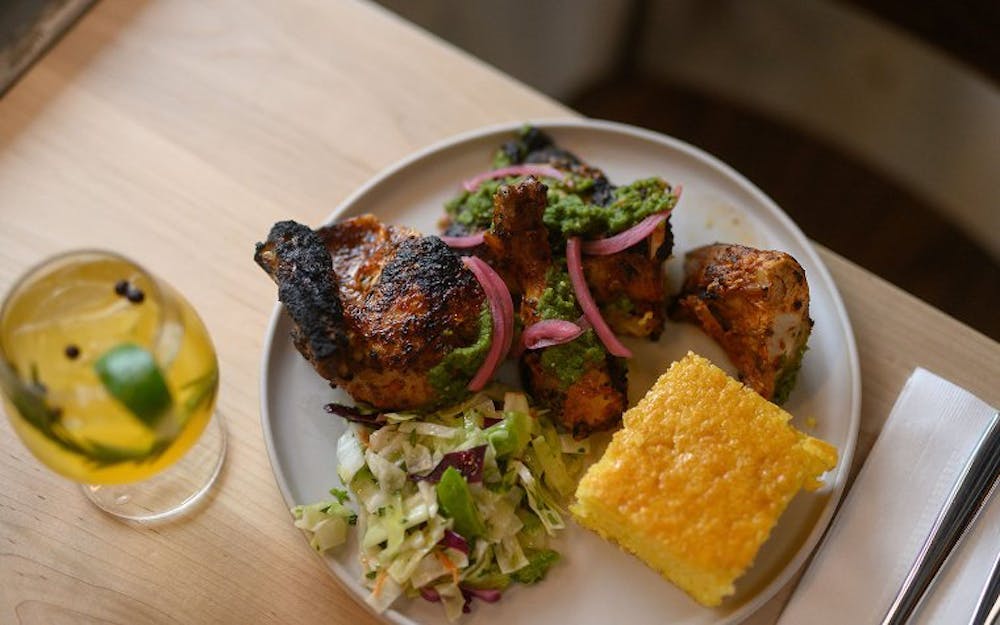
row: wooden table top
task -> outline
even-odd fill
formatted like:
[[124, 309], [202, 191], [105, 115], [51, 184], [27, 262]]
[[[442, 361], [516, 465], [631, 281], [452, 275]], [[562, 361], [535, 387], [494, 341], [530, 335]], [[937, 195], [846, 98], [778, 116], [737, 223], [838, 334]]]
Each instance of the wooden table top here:
[[[23, 271], [46, 256], [73, 247], [111, 248], [143, 262], [187, 296], [206, 321], [218, 350], [223, 375], [218, 405], [230, 429], [229, 455], [219, 484], [195, 517], [153, 526], [123, 524], [95, 511], [71, 483], [46, 470], [26, 450], [3, 419], [0, 428], [0, 623], [373, 623], [377, 620], [343, 591], [290, 522], [267, 459], [258, 417], [259, 360], [275, 290], [251, 261], [252, 246], [279, 218], [319, 224], [349, 193], [381, 169], [413, 151], [457, 133], [500, 122], [572, 116], [572, 112], [373, 5], [348, 1], [220, 2], [104, 0], [0, 101], [0, 288], [5, 292]], [[927, 368], [1000, 405], [1000, 345], [826, 250], [820, 250], [843, 296], [856, 335], [863, 379], [862, 429], [855, 469], [866, 455], [906, 377], [916, 365]], [[783, 592], [752, 620], [771, 623], [783, 604]]]

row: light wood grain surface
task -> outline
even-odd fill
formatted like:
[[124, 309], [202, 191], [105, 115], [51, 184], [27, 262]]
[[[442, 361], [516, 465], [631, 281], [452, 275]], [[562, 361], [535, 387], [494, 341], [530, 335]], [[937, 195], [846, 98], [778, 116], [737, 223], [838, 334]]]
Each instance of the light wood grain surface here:
[[[569, 116], [572, 112], [371, 5], [345, 1], [103, 1], [0, 102], [0, 287], [4, 292], [28, 266], [53, 253], [78, 246], [110, 248], [141, 261], [184, 293], [203, 316], [216, 342], [223, 374], [219, 405], [231, 432], [229, 456], [220, 482], [195, 517], [153, 526], [123, 524], [95, 511], [70, 483], [45, 470], [19, 443], [6, 420], [0, 426], [0, 623], [373, 623], [377, 621], [340, 588], [291, 523], [266, 457], [258, 413], [259, 357], [275, 290], [251, 261], [252, 246], [277, 219], [292, 218], [317, 225], [350, 192], [382, 168], [426, 144], [484, 125], [506, 121]], [[845, 300], [857, 338], [863, 377], [863, 425], [858, 462], [866, 453], [913, 366], [926, 367], [1000, 405], [1000, 346], [824, 249], [823, 254]], [[777, 597], [753, 621], [772, 623], [784, 596]]]

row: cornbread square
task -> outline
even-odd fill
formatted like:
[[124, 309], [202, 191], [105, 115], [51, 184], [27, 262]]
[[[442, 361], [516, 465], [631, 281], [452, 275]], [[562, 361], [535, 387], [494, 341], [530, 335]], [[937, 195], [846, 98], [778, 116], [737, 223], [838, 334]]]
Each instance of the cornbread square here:
[[729, 376], [705, 358], [691, 352], [673, 364], [638, 403], [623, 415], [623, 428], [616, 432], [601, 459], [589, 468], [579, 484], [571, 510], [578, 522], [631, 552], [704, 605], [715, 606], [734, 591], [734, 581], [747, 570], [791, 499], [802, 488], [814, 491], [821, 483], [818, 478], [837, 464], [837, 450], [832, 445], [802, 433], [789, 424], [790, 415]]

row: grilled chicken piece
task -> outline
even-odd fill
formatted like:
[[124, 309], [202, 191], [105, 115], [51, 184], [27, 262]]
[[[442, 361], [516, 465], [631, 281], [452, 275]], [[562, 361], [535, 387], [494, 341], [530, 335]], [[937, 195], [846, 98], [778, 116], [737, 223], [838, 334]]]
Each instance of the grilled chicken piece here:
[[[658, 339], [663, 330], [666, 316], [666, 281], [662, 265], [671, 255], [673, 247], [672, 228], [668, 219], [648, 237], [636, 245], [612, 255], [583, 257], [584, 273], [592, 294], [605, 319], [617, 334]], [[552, 138], [537, 128], [529, 127], [515, 140], [506, 142], [500, 149], [512, 163], [546, 164], [561, 171], [594, 181], [590, 189], [580, 193], [584, 200], [599, 206], [607, 206], [615, 200], [616, 186], [611, 183], [603, 171], [580, 160], [575, 154], [556, 145]]]
[[[583, 437], [594, 431], [609, 428], [618, 422], [626, 406], [626, 370], [621, 361], [604, 351], [591, 329], [571, 343], [524, 352], [520, 364], [525, 386], [536, 401], [549, 410], [558, 422], [577, 437]], [[494, 198], [493, 229], [485, 234], [485, 244], [521, 293], [519, 314], [524, 328], [543, 319], [540, 303], [547, 286], [547, 278], [552, 262], [547, 230], [542, 221], [542, 214], [546, 205], [546, 187], [532, 177], [515, 184], [502, 186]], [[565, 380], [565, 371], [558, 371], [566, 358], [579, 358], [580, 374], [571, 380]], [[587, 356], [582, 356], [588, 345], [590, 349]]]
[[458, 348], [475, 344], [482, 333], [485, 295], [476, 278], [438, 237], [425, 237], [410, 229], [384, 225], [369, 214], [315, 230], [292, 221], [277, 222], [264, 243], [258, 243], [254, 259], [278, 284], [279, 296], [295, 325], [292, 335], [295, 346], [324, 378], [341, 387], [356, 400], [377, 408], [398, 410], [427, 408], [458, 398], [482, 361], [453, 362], [445, 358]]
[[672, 318], [694, 322], [720, 344], [738, 371], [740, 380], [768, 399], [780, 404], [785, 401], [794, 384], [813, 323], [809, 316], [809, 291], [804, 270], [793, 257], [784, 252], [760, 250], [743, 246], [717, 243], [695, 249], [687, 254], [685, 260], [685, 281], [671, 312]]
[[[585, 277], [602, 315], [616, 334], [658, 339], [664, 328], [667, 304], [666, 281], [662, 263], [672, 254], [673, 237], [668, 219], [656, 229], [650, 237], [623, 251], [607, 256], [584, 256], [583, 261]], [[600, 206], [608, 206], [615, 198], [615, 189], [602, 170], [584, 163], [574, 154], [556, 145], [548, 135], [533, 126], [523, 130], [517, 138], [503, 143], [498, 152], [510, 164], [544, 164], [577, 177], [593, 180], [593, 184], [580, 194], [585, 201]], [[482, 258], [498, 269], [515, 297], [519, 294], [519, 285], [507, 273], [486, 245], [466, 251]], [[478, 228], [466, 226], [446, 218], [443, 224], [445, 235], [462, 236], [473, 234]], [[490, 224], [479, 224], [479, 230]]]
[[603, 256], [584, 255], [582, 261], [585, 278], [602, 315], [612, 329], [618, 334], [657, 340], [663, 331], [666, 315], [666, 281], [662, 265], [670, 254], [670, 246], [663, 244], [664, 239], [669, 235], [669, 223], [664, 221], [646, 240], [615, 254]]

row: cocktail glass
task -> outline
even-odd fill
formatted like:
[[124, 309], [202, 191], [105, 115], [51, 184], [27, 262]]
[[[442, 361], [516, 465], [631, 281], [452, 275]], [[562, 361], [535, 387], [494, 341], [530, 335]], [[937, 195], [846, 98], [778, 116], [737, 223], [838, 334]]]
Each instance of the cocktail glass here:
[[84, 493], [96, 505], [114, 516], [135, 520], [156, 520], [174, 516], [194, 506], [209, 490], [221, 470], [226, 447], [225, 429], [214, 409], [219, 377], [217, 359], [208, 331], [192, 307], [179, 293], [132, 261], [105, 251], [75, 251], [55, 257], [30, 270], [10, 291], [0, 312], [0, 383], [6, 411], [16, 433], [36, 458], [54, 471], [82, 484]]

